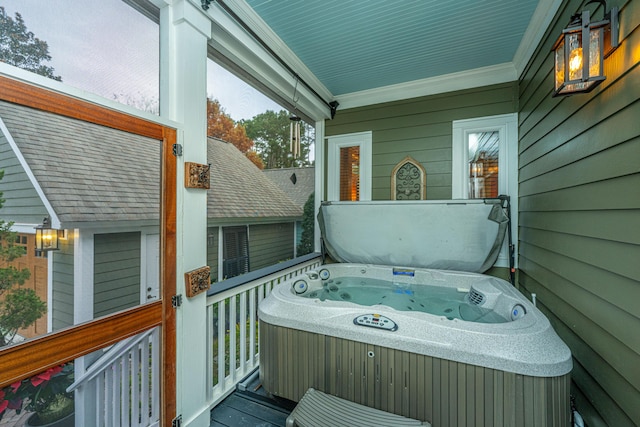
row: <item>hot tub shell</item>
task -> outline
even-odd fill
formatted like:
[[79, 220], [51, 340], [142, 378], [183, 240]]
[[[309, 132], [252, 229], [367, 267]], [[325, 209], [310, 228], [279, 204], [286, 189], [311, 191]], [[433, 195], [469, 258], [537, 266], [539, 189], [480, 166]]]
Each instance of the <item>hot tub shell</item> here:
[[[405, 416], [431, 422], [433, 426], [570, 426], [569, 386], [572, 363], [570, 351], [557, 335], [544, 315], [512, 286], [503, 280], [477, 273], [408, 267], [411, 276], [403, 279], [415, 285], [426, 284], [451, 287], [468, 292], [476, 285], [481, 289], [499, 289], [501, 309], [509, 310], [515, 301], [525, 309], [526, 315], [514, 321], [494, 324], [477, 323], [424, 313], [396, 310], [383, 305], [364, 306], [344, 301], [331, 301], [300, 297], [294, 290], [295, 278], [276, 287], [259, 306], [260, 332], [260, 377], [265, 390], [276, 396], [298, 401], [309, 387], [361, 404]], [[312, 287], [322, 269], [332, 277], [362, 276], [394, 280], [394, 268], [390, 266], [353, 263], [341, 263], [323, 266], [305, 277]], [[398, 325], [394, 331], [354, 324], [354, 319], [367, 314], [383, 316]]]

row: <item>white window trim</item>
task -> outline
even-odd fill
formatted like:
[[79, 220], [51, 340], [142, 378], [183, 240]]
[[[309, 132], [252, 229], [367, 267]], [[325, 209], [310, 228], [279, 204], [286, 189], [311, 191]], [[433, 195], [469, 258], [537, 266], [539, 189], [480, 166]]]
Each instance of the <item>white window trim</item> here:
[[372, 131], [361, 132], [327, 137], [328, 147], [328, 154], [327, 199], [330, 201], [338, 201], [340, 197], [339, 181], [340, 149], [344, 147], [349, 147], [358, 146], [360, 150], [359, 178], [360, 178], [359, 201], [371, 201], [372, 153]]
[[[499, 194], [510, 195], [511, 211], [511, 225], [512, 241], [516, 248], [515, 262], [517, 267], [518, 206], [518, 118], [517, 113], [508, 114], [453, 121], [452, 137], [452, 199], [468, 199], [468, 154], [467, 143], [469, 134], [482, 132], [499, 131], [499, 171], [498, 186]], [[499, 267], [509, 267], [508, 249], [506, 241], [495, 265]]]

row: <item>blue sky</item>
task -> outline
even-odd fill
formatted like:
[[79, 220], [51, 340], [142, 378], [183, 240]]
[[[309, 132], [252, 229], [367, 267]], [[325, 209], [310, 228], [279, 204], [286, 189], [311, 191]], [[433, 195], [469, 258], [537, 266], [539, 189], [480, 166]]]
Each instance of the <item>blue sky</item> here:
[[[120, 0], [0, 0], [0, 4], [10, 16], [14, 17], [17, 11], [21, 14], [29, 31], [48, 43], [52, 61], [46, 65], [53, 66], [57, 75], [61, 75], [64, 83], [113, 99], [114, 95], [133, 98], [158, 99], [158, 29], [156, 25], [140, 15]], [[281, 107], [210, 60], [207, 73], [209, 85], [209, 96], [218, 99], [225, 110], [234, 120], [249, 119], [269, 109], [279, 111]]]

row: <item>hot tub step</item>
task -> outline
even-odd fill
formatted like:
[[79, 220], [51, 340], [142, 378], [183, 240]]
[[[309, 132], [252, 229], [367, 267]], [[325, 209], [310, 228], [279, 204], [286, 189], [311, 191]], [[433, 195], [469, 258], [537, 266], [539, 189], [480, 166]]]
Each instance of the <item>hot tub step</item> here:
[[373, 427], [431, 426], [428, 422], [408, 418], [362, 405], [331, 395], [326, 394], [313, 388], [309, 388], [285, 422], [287, 427], [344, 427], [367, 426]]

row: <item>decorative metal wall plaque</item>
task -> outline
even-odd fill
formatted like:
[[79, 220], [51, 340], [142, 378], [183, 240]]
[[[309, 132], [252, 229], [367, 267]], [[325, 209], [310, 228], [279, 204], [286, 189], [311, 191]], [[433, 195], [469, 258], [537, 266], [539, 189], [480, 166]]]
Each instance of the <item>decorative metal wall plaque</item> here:
[[392, 200], [422, 200], [426, 199], [426, 172], [420, 163], [411, 157], [407, 156], [396, 165], [393, 170], [391, 176], [391, 194]]
[[201, 164], [190, 162], [185, 162], [185, 188], [193, 188], [210, 189], [210, 165], [205, 164]]
[[186, 293], [187, 297], [192, 297], [206, 291], [210, 288], [210, 266], [206, 266], [185, 273], [185, 281]]

